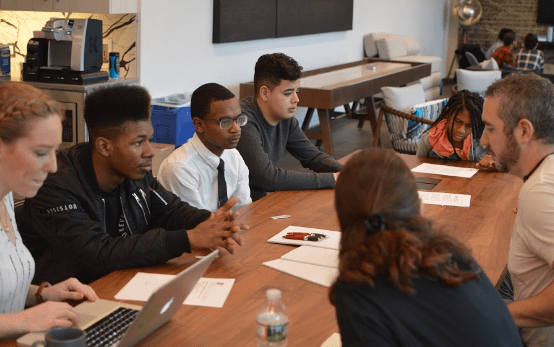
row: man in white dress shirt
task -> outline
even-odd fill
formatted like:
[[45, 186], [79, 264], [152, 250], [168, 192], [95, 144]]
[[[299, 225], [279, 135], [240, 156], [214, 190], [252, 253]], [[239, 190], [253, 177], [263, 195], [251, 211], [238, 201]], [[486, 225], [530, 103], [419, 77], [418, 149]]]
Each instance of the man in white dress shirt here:
[[226, 88], [216, 83], [209, 83], [199, 87], [193, 92], [191, 102], [191, 116], [195, 129], [195, 134], [187, 143], [178, 148], [165, 159], [159, 168], [158, 179], [165, 188], [169, 190], [194, 207], [206, 209], [213, 212], [230, 197], [235, 196], [238, 200], [234, 210], [251, 203], [249, 183], [249, 171], [236, 147], [241, 136], [241, 126], [245, 125], [247, 121], [246, 115], [242, 114], [239, 102], [233, 93]]

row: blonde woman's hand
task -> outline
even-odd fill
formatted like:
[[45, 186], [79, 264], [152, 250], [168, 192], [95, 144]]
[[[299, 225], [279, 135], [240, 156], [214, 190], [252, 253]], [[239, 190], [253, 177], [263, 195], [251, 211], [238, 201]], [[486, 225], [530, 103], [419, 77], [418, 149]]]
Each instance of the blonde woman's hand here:
[[98, 298], [94, 290], [90, 286], [83, 284], [75, 278], [70, 278], [52, 286], [44, 288], [42, 291], [42, 296], [45, 301], [55, 301], [76, 300], [80, 300], [84, 298], [90, 301], [96, 301]]
[[68, 303], [49, 301], [44, 303], [37, 305], [16, 314], [16, 321], [23, 327], [22, 331], [31, 332], [45, 331], [56, 326], [67, 326], [78, 325], [80, 321], [79, 315]]

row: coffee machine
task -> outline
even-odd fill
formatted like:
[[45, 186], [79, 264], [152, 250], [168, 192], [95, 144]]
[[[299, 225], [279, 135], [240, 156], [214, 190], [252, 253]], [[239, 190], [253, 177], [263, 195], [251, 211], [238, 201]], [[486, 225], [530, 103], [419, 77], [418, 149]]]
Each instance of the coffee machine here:
[[102, 21], [95, 19], [52, 18], [47, 22], [40, 32], [36, 32], [33, 38], [29, 40], [27, 57], [24, 65], [23, 76], [24, 81], [36, 81], [52, 83], [85, 84], [101, 82], [109, 79], [108, 72], [100, 71], [103, 62], [102, 41]]

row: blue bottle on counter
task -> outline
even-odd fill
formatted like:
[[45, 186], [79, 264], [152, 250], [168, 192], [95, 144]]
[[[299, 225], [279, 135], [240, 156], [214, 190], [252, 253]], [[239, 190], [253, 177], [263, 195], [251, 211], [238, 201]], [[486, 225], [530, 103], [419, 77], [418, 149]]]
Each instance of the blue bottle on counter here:
[[11, 55], [9, 45], [5, 44], [0, 44], [0, 77], [5, 78], [7, 78], [11, 77], [11, 64], [10, 59]]
[[113, 79], [118, 79], [119, 77], [120, 65], [120, 61], [119, 52], [110, 52], [109, 55], [109, 77]]

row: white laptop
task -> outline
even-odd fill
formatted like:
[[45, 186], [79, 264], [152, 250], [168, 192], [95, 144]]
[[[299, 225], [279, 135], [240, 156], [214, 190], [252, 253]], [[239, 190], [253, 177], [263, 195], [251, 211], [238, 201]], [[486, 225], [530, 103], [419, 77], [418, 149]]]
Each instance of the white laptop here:
[[[153, 293], [145, 304], [141, 306], [99, 299], [94, 302], [86, 301], [76, 306], [75, 310], [80, 314], [81, 322], [79, 328], [86, 330], [99, 325], [102, 319], [116, 311], [124, 311], [128, 309], [141, 311], [137, 313], [129, 312], [120, 314], [130, 315], [128, 319], [132, 320], [131, 324], [126, 330], [119, 341], [114, 344], [104, 341], [96, 341], [97, 345], [124, 347], [133, 346], [172, 318], [179, 309], [196, 284], [217, 256], [219, 250], [215, 250], [181, 272], [173, 279]], [[44, 332], [39, 333], [28, 333], [17, 340], [17, 346], [31, 347], [34, 341], [44, 340]], [[117, 325], [107, 321], [107, 326], [112, 327]], [[92, 341], [87, 341], [87, 346], [93, 345]], [[95, 335], [87, 331], [87, 335]]]

